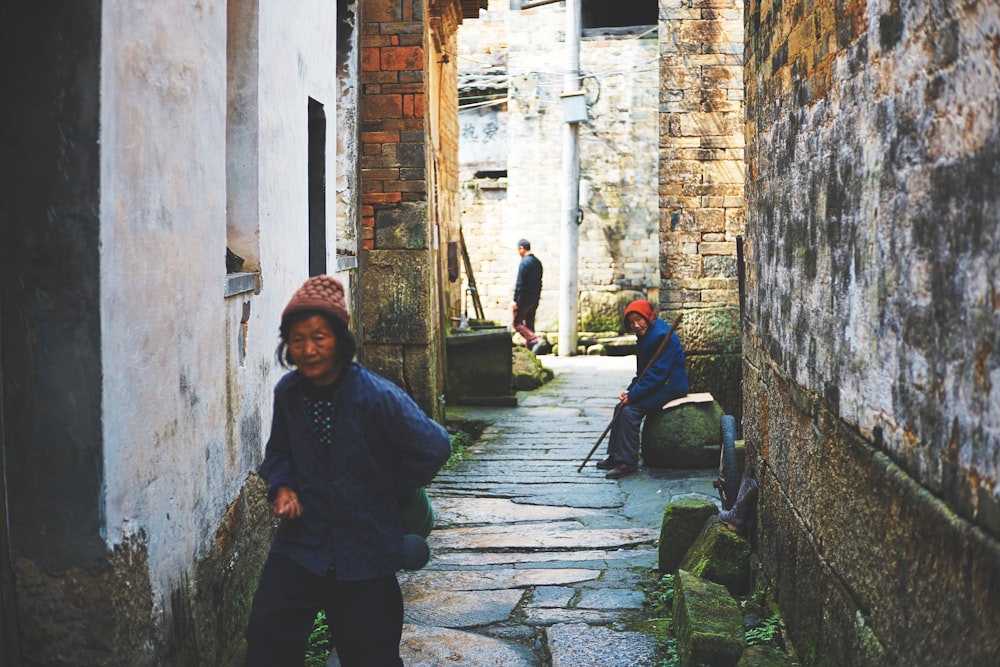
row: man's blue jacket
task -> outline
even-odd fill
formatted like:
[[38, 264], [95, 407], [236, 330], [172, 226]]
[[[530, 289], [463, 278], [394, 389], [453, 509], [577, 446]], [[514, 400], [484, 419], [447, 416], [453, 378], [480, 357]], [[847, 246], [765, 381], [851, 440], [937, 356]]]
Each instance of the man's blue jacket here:
[[519, 265], [513, 300], [520, 305], [525, 305], [539, 302], [542, 285], [543, 268], [541, 262], [533, 254], [529, 253], [523, 256]]

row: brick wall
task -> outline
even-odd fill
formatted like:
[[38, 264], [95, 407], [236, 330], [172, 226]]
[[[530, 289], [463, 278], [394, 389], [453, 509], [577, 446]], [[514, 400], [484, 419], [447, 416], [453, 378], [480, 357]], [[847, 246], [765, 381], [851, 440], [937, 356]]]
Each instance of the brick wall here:
[[661, 287], [658, 306], [670, 322], [678, 312], [685, 315], [679, 332], [688, 358], [692, 390], [711, 391], [726, 411], [740, 419], [740, 342], [735, 240], [744, 230], [743, 41], [743, 0], [660, 0], [659, 179], [659, 215]]
[[444, 379], [441, 342], [443, 320], [441, 303], [455, 301], [458, 287], [447, 280], [443, 248], [457, 236], [457, 104], [455, 62], [444, 54], [455, 52], [455, 32], [462, 15], [458, 3], [374, 0], [363, 5], [361, 49], [361, 199], [362, 295], [361, 358], [368, 366], [404, 387], [428, 413], [440, 416]]
[[796, 645], [806, 664], [996, 664], [1000, 659], [1000, 485], [1000, 398], [995, 387], [1000, 371], [998, 328], [1000, 257], [1000, 64], [997, 57], [1000, 9], [996, 4], [944, 0], [790, 3], [753, 0], [747, 4], [748, 297], [745, 370], [746, 436], [761, 480], [759, 547]]
[[[367, 250], [383, 249], [400, 244], [389, 237], [397, 235], [384, 214], [406, 208], [415, 202], [425, 202], [427, 198], [424, 125], [424, 37], [418, 2], [395, 2], [388, 0], [374, 0], [365, 4], [363, 14], [361, 76], [362, 94], [362, 249]], [[411, 245], [426, 245], [426, 238], [410, 241]]]

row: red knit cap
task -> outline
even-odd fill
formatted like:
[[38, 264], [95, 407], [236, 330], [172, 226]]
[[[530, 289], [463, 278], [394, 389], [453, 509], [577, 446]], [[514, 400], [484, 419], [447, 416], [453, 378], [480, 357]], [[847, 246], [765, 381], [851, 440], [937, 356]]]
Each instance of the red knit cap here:
[[623, 319], [627, 318], [628, 314], [634, 312], [643, 317], [646, 321], [651, 323], [656, 317], [656, 314], [651, 303], [646, 300], [636, 300], [629, 304], [624, 311]]
[[295, 292], [282, 313], [282, 323], [289, 316], [295, 313], [307, 311], [316, 311], [330, 315], [343, 323], [345, 327], [349, 326], [350, 317], [346, 306], [344, 290], [342, 283], [333, 277], [326, 275], [319, 275], [310, 278]]

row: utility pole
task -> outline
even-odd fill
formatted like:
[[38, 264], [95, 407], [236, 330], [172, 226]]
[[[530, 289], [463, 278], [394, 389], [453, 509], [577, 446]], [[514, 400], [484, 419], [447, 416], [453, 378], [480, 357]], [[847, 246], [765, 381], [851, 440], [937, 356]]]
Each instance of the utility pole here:
[[[566, 15], [565, 34], [567, 65], [562, 96], [564, 115], [563, 173], [564, 181], [564, 217], [561, 232], [559, 329], [558, 356], [574, 356], [577, 350], [578, 316], [578, 228], [580, 221], [579, 196], [579, 158], [578, 131], [580, 116], [569, 111], [573, 102], [581, 102], [580, 81], [581, 0], [566, 0]], [[584, 106], [583, 118], [587, 117]]]

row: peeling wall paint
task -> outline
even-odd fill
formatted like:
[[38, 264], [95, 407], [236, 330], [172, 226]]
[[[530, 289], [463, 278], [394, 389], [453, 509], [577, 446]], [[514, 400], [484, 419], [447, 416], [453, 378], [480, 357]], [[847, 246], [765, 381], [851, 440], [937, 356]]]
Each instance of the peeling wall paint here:
[[1000, 621], [1000, 511], [1000, 297], [1000, 60], [997, 56], [1000, 10], [995, 3], [940, 2], [886, 3], [858, 1], [816, 4], [810, 11], [759, 1], [747, 3], [748, 307], [746, 382], [747, 437], [762, 464], [762, 559], [773, 577], [797, 647], [834, 663], [990, 663], [1000, 655], [994, 629]]

